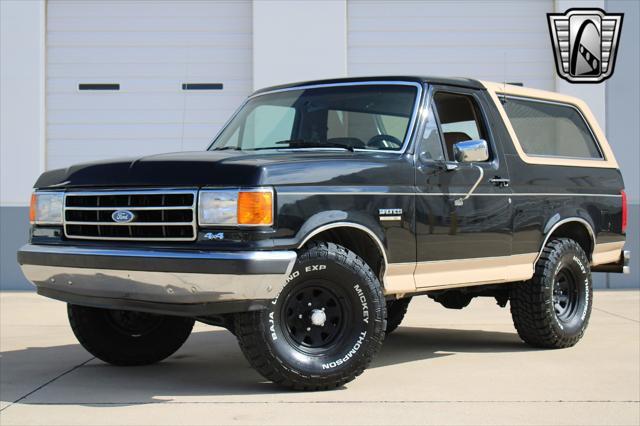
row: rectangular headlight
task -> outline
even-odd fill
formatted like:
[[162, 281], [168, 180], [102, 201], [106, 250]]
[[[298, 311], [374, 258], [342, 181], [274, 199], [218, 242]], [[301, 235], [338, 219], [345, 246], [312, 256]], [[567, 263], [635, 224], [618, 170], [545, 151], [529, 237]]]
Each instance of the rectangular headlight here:
[[31, 197], [30, 210], [30, 222], [33, 224], [40, 224], [61, 225], [63, 221], [63, 216], [64, 192], [34, 192]]
[[199, 224], [204, 226], [209, 225], [237, 225], [237, 206], [238, 190], [201, 190], [199, 196], [198, 210], [199, 214]]
[[253, 189], [217, 190], [201, 190], [199, 195], [198, 212], [199, 225], [204, 226], [269, 226], [273, 224], [273, 190], [269, 188], [257, 188]]

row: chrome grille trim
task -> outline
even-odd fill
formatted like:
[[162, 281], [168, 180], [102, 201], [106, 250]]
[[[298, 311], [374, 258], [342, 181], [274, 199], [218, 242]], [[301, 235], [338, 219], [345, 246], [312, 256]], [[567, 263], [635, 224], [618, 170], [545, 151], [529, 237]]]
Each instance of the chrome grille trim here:
[[[154, 189], [152, 190], [116, 190], [94, 191], [82, 191], [66, 192], [64, 198], [63, 225], [65, 237], [71, 239], [126, 241], [195, 241], [197, 237], [197, 189]], [[68, 199], [75, 197], [133, 196], [132, 195], [162, 196], [181, 195], [191, 195], [192, 204], [164, 206], [159, 205], [143, 206], [129, 206], [125, 205], [111, 206], [68, 206]], [[122, 223], [99, 220], [99, 212], [110, 211], [118, 211], [116, 210], [143, 211], [151, 212], [187, 210], [191, 212], [191, 221], [181, 221], [177, 222], [165, 221], [134, 222]], [[177, 227], [189, 227], [191, 231], [190, 237], [175, 237], [167, 236], [157, 237], [153, 236], [149, 237], [134, 236], [133, 228], [155, 226], [163, 227], [163, 235], [166, 235], [166, 228]], [[69, 230], [68, 226], [95, 226], [98, 233], [101, 226], [129, 227], [129, 236], [108, 236], [75, 234]], [[68, 211], [96, 212], [97, 221], [87, 221], [67, 220]], [[126, 204], [131, 204], [131, 197]]]

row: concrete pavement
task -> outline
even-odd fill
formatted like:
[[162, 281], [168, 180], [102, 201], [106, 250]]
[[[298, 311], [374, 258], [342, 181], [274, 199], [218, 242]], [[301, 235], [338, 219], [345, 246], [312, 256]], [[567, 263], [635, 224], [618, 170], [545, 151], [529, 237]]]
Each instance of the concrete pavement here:
[[498, 308], [492, 299], [476, 299], [463, 311], [448, 310], [424, 297], [414, 298], [403, 326], [388, 338], [372, 366], [360, 378], [339, 390], [317, 393], [301, 393], [284, 390], [268, 382], [252, 370], [242, 356], [232, 335], [224, 330], [200, 324], [182, 349], [169, 359], [154, 366], [122, 368], [109, 366], [91, 357], [74, 339], [68, 326], [64, 304], [27, 293], [0, 293], [0, 425], [36, 424], [155, 424], [469, 424], [640, 425], [640, 291], [604, 291], [595, 293], [591, 323], [585, 338], [574, 348], [553, 351], [532, 349], [520, 342], [513, 328], [508, 310]]

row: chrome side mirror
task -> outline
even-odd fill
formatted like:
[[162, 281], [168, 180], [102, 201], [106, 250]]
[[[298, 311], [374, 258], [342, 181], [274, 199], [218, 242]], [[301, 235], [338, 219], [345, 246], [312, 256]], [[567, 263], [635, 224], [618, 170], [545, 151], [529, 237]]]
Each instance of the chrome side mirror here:
[[465, 163], [474, 162], [481, 162], [489, 160], [489, 151], [487, 142], [481, 138], [477, 140], [472, 140], [462, 141], [454, 144], [453, 149], [454, 157], [457, 162]]

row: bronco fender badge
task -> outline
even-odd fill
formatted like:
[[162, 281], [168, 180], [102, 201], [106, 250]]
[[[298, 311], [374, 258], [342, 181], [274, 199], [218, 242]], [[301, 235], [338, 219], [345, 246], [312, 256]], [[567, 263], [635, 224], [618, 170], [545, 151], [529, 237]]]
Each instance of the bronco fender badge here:
[[402, 220], [403, 210], [398, 208], [380, 208], [379, 211], [379, 221], [398, 221]]
[[135, 218], [135, 214], [132, 212], [128, 210], [118, 210], [114, 212], [113, 212], [111, 216], [113, 221], [117, 223], [128, 223], [132, 222]]

